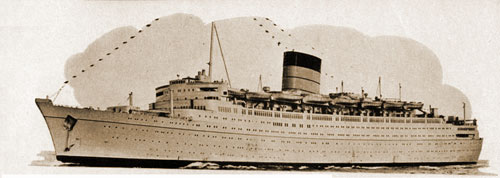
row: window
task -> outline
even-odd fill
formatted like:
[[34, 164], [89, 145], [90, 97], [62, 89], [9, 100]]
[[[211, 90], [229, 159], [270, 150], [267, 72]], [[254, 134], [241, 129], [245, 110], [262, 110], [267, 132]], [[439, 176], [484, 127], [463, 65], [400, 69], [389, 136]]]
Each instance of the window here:
[[370, 118], [370, 122], [384, 122], [384, 119], [382, 118]]
[[403, 123], [406, 121], [404, 119], [398, 118], [391, 118], [390, 121], [392, 123]]
[[328, 121], [332, 121], [332, 120], [331, 116], [317, 116], [313, 115], [312, 118], [312, 120], [317, 120]]
[[303, 118], [302, 114], [295, 114], [287, 113], [283, 113], [282, 116], [284, 118], [297, 119], [301, 119]]
[[425, 119], [414, 119], [413, 118], [412, 123], [425, 123]]
[[216, 87], [202, 87], [201, 86], [200, 91], [207, 92], [213, 92], [217, 91], [218, 88]]
[[215, 96], [207, 96], [203, 98], [206, 100], [219, 100], [219, 98]]
[[360, 122], [361, 120], [361, 118], [359, 117], [346, 116], [342, 116], [341, 119], [341, 121], [350, 122]]

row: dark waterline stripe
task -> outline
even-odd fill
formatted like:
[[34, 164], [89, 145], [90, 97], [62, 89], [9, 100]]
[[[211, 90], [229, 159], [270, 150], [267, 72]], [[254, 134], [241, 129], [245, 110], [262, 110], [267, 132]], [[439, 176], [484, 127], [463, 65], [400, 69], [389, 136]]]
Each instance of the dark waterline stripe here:
[[[100, 157], [71, 156], [70, 156], [58, 155], [56, 159], [63, 162], [75, 162], [79, 163], [84, 166], [86, 165], [95, 166], [103, 166], [108, 167], [112, 165], [116, 166], [129, 167], [161, 167], [176, 168], [187, 165], [192, 162], [201, 161], [199, 160], [179, 160], [157, 159], [142, 159], [122, 158]], [[211, 163], [216, 163], [220, 165], [238, 165], [261, 166], [271, 165], [290, 166], [299, 166], [318, 167], [330, 166], [334, 165], [343, 167], [356, 165], [357, 166], [418, 166], [422, 165], [435, 166], [451, 165], [472, 164], [477, 164], [477, 162], [413, 162], [391, 163], [310, 163], [288, 162], [254, 162], [232, 161], [207, 161]], [[206, 160], [201, 162], [207, 162]]]

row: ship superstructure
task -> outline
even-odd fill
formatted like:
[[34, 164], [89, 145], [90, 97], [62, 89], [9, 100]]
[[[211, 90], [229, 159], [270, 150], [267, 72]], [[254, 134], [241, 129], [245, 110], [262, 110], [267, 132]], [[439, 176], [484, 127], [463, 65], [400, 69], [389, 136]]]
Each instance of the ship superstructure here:
[[342, 91], [337, 93], [321, 94], [319, 90], [321, 67], [321, 59], [312, 55], [295, 51], [284, 52], [282, 90], [272, 92], [268, 86], [259, 91], [252, 91], [231, 87], [227, 81], [213, 81], [210, 68], [208, 76], [204, 70], [198, 72], [194, 78], [187, 77], [170, 81], [168, 85], [156, 87], [156, 101], [150, 104], [148, 110], [141, 110], [133, 106], [132, 102], [127, 106], [108, 107], [105, 111], [88, 108], [78, 108], [54, 105], [50, 99], [35, 99], [49, 127], [58, 160], [65, 162], [76, 162], [90, 164], [121, 164], [136, 163], [140, 166], [168, 166], [175, 163], [184, 163], [197, 161], [236, 164], [310, 164], [329, 165], [333, 164], [386, 165], [413, 164], [461, 164], [477, 162], [481, 150], [482, 140], [478, 133], [476, 120], [467, 120], [453, 116], [446, 117], [438, 114], [434, 107], [428, 113], [422, 109], [423, 103], [384, 99], [380, 97], [370, 98], [364, 93], [359, 95]]

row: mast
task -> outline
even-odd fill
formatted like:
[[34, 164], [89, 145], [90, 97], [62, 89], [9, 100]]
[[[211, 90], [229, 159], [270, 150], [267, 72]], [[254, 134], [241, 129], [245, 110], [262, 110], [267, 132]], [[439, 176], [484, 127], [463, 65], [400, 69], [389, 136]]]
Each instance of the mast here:
[[262, 75], [259, 75], [259, 77], [258, 90], [256, 91], [262, 91], [263, 87], [262, 89]]
[[343, 93], [343, 80], [341, 80], [341, 93]]
[[379, 90], [377, 91], [380, 99], [382, 98], [381, 87], [381, 78], [379, 75], [378, 86], [378, 88], [377, 89]]
[[132, 107], [133, 107], [133, 96], [132, 98], [133, 92], [130, 92], [129, 95], [129, 106]]
[[365, 95], [363, 87], [361, 87], [361, 94], [362, 98], [365, 98]]
[[170, 97], [170, 115], [172, 119], [174, 117], [174, 113], [173, 98], [173, 90], [171, 89], [169, 89]]
[[401, 101], [401, 83], [399, 83], [399, 101]]
[[208, 62], [209, 68], [209, 80], [211, 83], [212, 79], [212, 62], [213, 52], [212, 54], [213, 48], [213, 36], [214, 22], [212, 22], [211, 25], [210, 43], [210, 51], [209, 64]]
[[466, 104], [467, 103], [463, 102], [463, 117], [465, 121], [466, 119]]

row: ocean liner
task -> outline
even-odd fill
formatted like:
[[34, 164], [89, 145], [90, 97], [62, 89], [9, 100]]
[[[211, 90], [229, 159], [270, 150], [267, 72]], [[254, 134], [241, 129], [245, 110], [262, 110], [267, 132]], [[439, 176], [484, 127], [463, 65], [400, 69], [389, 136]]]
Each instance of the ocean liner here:
[[[110, 106], [105, 110], [55, 105], [50, 99], [37, 98], [35, 101], [43, 116], [49, 129], [55, 150], [57, 160], [88, 165], [156, 167], [172, 167], [186, 165], [191, 162], [210, 162], [223, 164], [244, 165], [252, 164], [257, 165], [275, 164], [282, 165], [420, 165], [469, 164], [477, 162], [482, 146], [482, 138], [479, 137], [476, 120], [468, 120], [454, 116], [445, 116], [439, 115], [436, 108], [422, 109], [424, 103], [385, 99], [381, 97], [369, 98], [366, 93], [356, 94], [342, 91], [328, 94], [320, 94], [321, 59], [312, 55], [296, 51], [285, 51], [283, 59], [282, 91], [271, 91], [269, 87], [262, 87], [260, 91], [232, 88], [229, 81], [212, 80], [212, 54], [210, 58], [208, 74], [205, 70], [199, 71], [194, 78], [189, 77], [172, 80], [166, 85], [156, 87], [156, 100], [146, 111], [132, 105], [132, 92], [129, 97], [129, 106]], [[214, 28], [212, 23], [212, 37]]]

